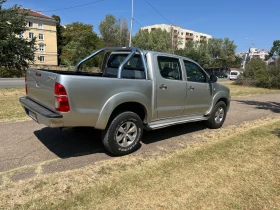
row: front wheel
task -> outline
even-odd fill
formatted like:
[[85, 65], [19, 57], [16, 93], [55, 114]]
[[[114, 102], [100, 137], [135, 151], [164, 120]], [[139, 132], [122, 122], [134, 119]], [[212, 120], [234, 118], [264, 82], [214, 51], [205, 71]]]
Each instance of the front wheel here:
[[215, 129], [220, 128], [223, 124], [225, 120], [226, 116], [226, 104], [222, 101], [221, 101], [216, 104], [210, 117], [207, 122], [207, 126], [210, 128]]
[[143, 126], [142, 121], [138, 115], [133, 112], [123, 112], [116, 116], [107, 127], [107, 129], [103, 131], [103, 143], [106, 149], [113, 154], [118, 156], [125, 155], [131, 153], [136, 150], [140, 143], [141, 138], [143, 133]]

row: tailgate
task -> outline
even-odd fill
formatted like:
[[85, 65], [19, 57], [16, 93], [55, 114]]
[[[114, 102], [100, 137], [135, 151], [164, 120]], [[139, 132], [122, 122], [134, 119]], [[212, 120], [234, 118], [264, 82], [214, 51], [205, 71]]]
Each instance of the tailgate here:
[[26, 77], [26, 81], [28, 92], [27, 96], [37, 102], [43, 106], [52, 110], [55, 110], [54, 101], [54, 87], [56, 80], [57, 74], [55, 73], [42, 70], [34, 69], [28, 69], [27, 72]]

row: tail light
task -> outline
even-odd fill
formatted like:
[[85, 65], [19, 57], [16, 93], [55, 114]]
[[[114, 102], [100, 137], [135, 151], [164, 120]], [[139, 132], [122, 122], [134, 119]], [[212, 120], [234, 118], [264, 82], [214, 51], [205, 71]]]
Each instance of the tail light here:
[[26, 82], [27, 80], [26, 76], [27, 77], [25, 73], [25, 84], [26, 96], [28, 94], [28, 90]]
[[65, 87], [59, 83], [55, 83], [54, 91], [55, 97], [55, 107], [57, 111], [62, 112], [69, 112], [70, 110], [70, 108], [67, 93]]

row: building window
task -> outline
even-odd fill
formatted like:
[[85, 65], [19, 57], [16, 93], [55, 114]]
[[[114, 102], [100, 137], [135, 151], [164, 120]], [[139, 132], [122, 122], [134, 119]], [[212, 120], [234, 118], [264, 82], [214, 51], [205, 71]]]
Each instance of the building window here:
[[183, 32], [181, 32], [181, 35], [183, 35]]
[[34, 37], [34, 33], [30, 32], [29, 33], [29, 39], [33, 39]]
[[34, 24], [33, 22], [28, 22], [28, 27], [32, 28]]
[[43, 34], [39, 34], [38, 39], [40, 40], [44, 40], [44, 35]]
[[43, 44], [39, 44], [39, 50], [40, 52], [44, 52], [45, 50], [45, 45]]
[[43, 56], [39, 56], [38, 58], [40, 62], [45, 62], [45, 57]]
[[43, 23], [39, 22], [38, 24], [38, 28], [41, 29], [43, 29]]
[[19, 33], [19, 38], [24, 38], [24, 34], [23, 31], [20, 35]]

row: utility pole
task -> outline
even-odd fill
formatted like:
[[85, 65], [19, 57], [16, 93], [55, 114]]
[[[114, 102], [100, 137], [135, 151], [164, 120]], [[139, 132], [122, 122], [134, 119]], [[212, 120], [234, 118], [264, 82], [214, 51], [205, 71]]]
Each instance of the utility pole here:
[[133, 26], [134, 14], [134, 0], [132, 0], [132, 12], [131, 17], [130, 32], [129, 47], [131, 47], [132, 39], [132, 30]]

